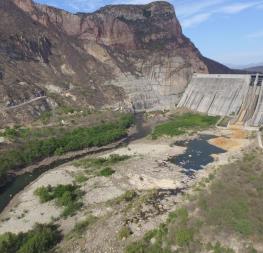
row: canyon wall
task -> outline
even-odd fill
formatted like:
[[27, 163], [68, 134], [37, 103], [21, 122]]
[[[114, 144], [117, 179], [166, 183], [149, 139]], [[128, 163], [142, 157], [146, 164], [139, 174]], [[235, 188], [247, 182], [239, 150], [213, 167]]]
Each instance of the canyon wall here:
[[[1, 0], [0, 6], [0, 121], [7, 123], [33, 120], [44, 111], [51, 110], [57, 106], [66, 105], [77, 107], [103, 109], [143, 111], [175, 108], [194, 72], [203, 73], [232, 73], [233, 71], [222, 65], [204, 57], [200, 53], [190, 40], [183, 35], [181, 27], [174, 10], [173, 6], [166, 2], [154, 2], [147, 5], [127, 5], [107, 6], [93, 13], [80, 13], [74, 14], [48, 6], [37, 4], [29, 0]], [[23, 105], [30, 108], [23, 111]]]

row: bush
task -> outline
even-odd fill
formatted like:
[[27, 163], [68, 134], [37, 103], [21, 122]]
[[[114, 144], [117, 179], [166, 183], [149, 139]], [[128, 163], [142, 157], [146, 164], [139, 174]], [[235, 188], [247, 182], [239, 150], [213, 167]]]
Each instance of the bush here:
[[109, 177], [110, 176], [115, 173], [115, 171], [109, 167], [107, 167], [103, 169], [99, 172], [99, 176]]
[[78, 183], [82, 183], [87, 181], [88, 179], [83, 173], [79, 173], [75, 175], [75, 181]]
[[86, 219], [80, 222], [76, 223], [76, 224], [73, 230], [72, 229], [72, 233], [75, 233], [79, 235], [84, 233], [88, 228], [90, 226], [97, 222], [97, 217], [93, 216], [94, 215], [89, 215]]
[[10, 233], [5, 234], [0, 236], [0, 252], [3, 253], [46, 253], [56, 245], [61, 239], [61, 235], [56, 225], [43, 225], [37, 224], [32, 230], [26, 233], [20, 233], [17, 235]]
[[62, 215], [64, 217], [70, 216], [72, 215], [81, 208], [82, 204], [79, 200], [83, 194], [84, 193], [80, 191], [78, 186], [74, 185], [59, 185], [55, 187], [51, 187], [50, 185], [46, 187], [43, 187], [45, 186], [36, 189], [34, 193], [40, 198], [41, 203], [44, 203], [52, 200], [56, 200], [57, 205], [65, 207], [64, 208]]
[[[44, 158], [54, 155], [60, 155], [66, 152], [79, 150], [85, 148], [98, 146], [99, 147], [113, 142], [127, 135], [126, 129], [133, 123], [133, 117], [130, 115], [123, 115], [118, 121], [100, 125], [95, 127], [87, 128], [80, 127], [68, 132], [61, 131], [61, 134], [57, 137], [53, 137], [46, 139], [38, 139], [34, 138], [33, 140], [24, 142], [24, 144], [18, 148], [4, 152], [0, 154], [0, 182], [5, 182], [6, 176], [9, 170], [19, 169], [20, 168], [31, 164]], [[24, 131], [15, 129], [9, 129], [7, 134], [11, 136], [16, 136], [18, 135], [26, 139], [30, 134], [28, 130]], [[112, 159], [115, 160], [119, 158], [115, 157]]]
[[96, 168], [100, 168], [104, 166], [108, 166], [113, 165], [122, 161], [124, 161], [130, 158], [131, 157], [127, 155], [123, 155], [113, 154], [106, 158], [101, 157], [97, 158], [85, 159], [75, 162], [74, 166], [78, 166], [86, 168], [92, 167]]
[[167, 122], [159, 125], [155, 128], [152, 134], [152, 139], [157, 139], [157, 138], [165, 135], [168, 136], [175, 136], [180, 135], [186, 133], [186, 131], [190, 129], [194, 130], [199, 129], [204, 129], [209, 127], [215, 125], [219, 118], [205, 115], [187, 113], [182, 115], [174, 117], [174, 118]]

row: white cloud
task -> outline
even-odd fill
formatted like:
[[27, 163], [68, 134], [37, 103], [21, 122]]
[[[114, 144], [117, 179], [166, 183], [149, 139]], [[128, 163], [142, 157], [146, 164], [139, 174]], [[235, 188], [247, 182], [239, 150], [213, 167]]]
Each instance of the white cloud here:
[[258, 5], [260, 3], [256, 2], [251, 2], [249, 3], [241, 3], [233, 4], [226, 6], [222, 8], [222, 12], [226, 13], [227, 14], [235, 14], [250, 8]]
[[232, 15], [239, 13], [246, 10], [250, 8], [259, 8], [259, 7], [263, 8], [263, 0], [254, 0], [250, 1], [246, 0], [242, 1], [239, 3], [234, 3], [230, 0], [212, 0], [208, 1], [206, 0], [202, 0], [198, 1], [188, 0], [189, 1], [176, 2], [175, 5], [176, 12], [178, 16], [182, 21], [183, 28], [189, 28], [195, 26], [204, 22], [213, 17], [213, 15], [219, 14]]
[[199, 14], [192, 16], [191, 17], [184, 20], [182, 20], [182, 26], [185, 28], [193, 27], [204, 22], [210, 18], [211, 14], [209, 13], [201, 13], [203, 14]]
[[202, 0], [198, 1], [188, 0], [189, 1], [186, 0], [182, 1], [175, 1], [175, 9], [178, 16], [185, 17], [189, 17], [194, 15], [199, 14], [204, 11], [211, 8], [216, 8], [216, 6], [225, 2], [229, 0]]
[[[204, 22], [216, 14], [220, 14], [232, 15], [253, 7], [260, 9], [263, 9], [263, 0], [241, 0], [237, 1], [231, 0], [168, 0], [168, 2], [174, 4], [176, 13], [179, 18], [182, 22], [184, 28], [189, 28], [195, 26]], [[44, 2], [51, 5], [69, 10], [73, 12], [91, 12], [96, 10], [105, 5], [110, 4], [146, 4], [154, 0], [88, 0], [35, 0], [38, 2]]]

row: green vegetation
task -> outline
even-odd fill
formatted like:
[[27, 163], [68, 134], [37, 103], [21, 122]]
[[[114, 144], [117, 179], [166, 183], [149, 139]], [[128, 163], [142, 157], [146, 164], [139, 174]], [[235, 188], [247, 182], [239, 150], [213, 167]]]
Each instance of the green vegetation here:
[[231, 119], [229, 116], [226, 116], [224, 117], [219, 121], [218, 126], [223, 127], [227, 127], [229, 122]]
[[55, 199], [58, 206], [63, 206], [64, 210], [62, 214], [63, 217], [71, 216], [75, 214], [82, 205], [82, 202], [79, 201], [84, 192], [80, 191], [79, 187], [75, 185], [59, 185], [55, 187], [53, 187], [49, 185], [50, 186], [44, 187], [40, 187], [35, 190], [35, 195], [39, 197], [41, 203], [44, 203]]
[[118, 238], [121, 240], [128, 238], [132, 233], [131, 229], [127, 226], [123, 226], [118, 233]]
[[[222, 242], [222, 234], [228, 237], [229, 234], [236, 238], [240, 238], [239, 246], [243, 253], [257, 253], [253, 246], [262, 243], [263, 225], [263, 215], [262, 211], [263, 207], [263, 157], [261, 151], [254, 150], [243, 157], [243, 159], [222, 167], [217, 172], [217, 174], [210, 174], [208, 178], [203, 180], [198, 185], [199, 191], [192, 197], [190, 202], [183, 207], [178, 209], [170, 214], [166, 222], [156, 229], [145, 234], [143, 239], [129, 245], [126, 249], [125, 253], [163, 253], [178, 252], [182, 253], [201, 252], [224, 253], [234, 253], [235, 251], [227, 246], [227, 241]], [[207, 233], [213, 242], [214, 243], [207, 243]], [[244, 241], [251, 242], [248, 246]]]
[[263, 197], [263, 177], [262, 154], [258, 151], [254, 151], [244, 156], [243, 160], [234, 163], [225, 167], [220, 174], [221, 178], [215, 181], [211, 186], [210, 193], [205, 191], [200, 194], [199, 200], [199, 204], [202, 210], [202, 214], [205, 218], [207, 223], [222, 230], [229, 230], [245, 237], [257, 237], [263, 233], [263, 218], [262, 213], [263, 203], [262, 201]]
[[52, 112], [50, 111], [45, 111], [47, 112], [43, 112], [40, 116], [41, 117], [39, 117], [42, 123], [44, 124], [48, 124], [49, 123], [52, 116]]
[[109, 167], [107, 167], [103, 169], [99, 172], [99, 176], [109, 177], [110, 176], [115, 173], [115, 171]]
[[21, 233], [17, 234], [7, 233], [0, 236], [0, 252], [3, 253], [46, 253], [54, 247], [61, 239], [61, 235], [56, 225], [43, 225], [37, 224], [34, 229], [26, 233]]
[[106, 158], [101, 157], [97, 158], [91, 158], [80, 160], [74, 163], [75, 166], [86, 168], [100, 168], [105, 166], [109, 166], [113, 165], [122, 161], [124, 161], [130, 158], [130, 156], [124, 155], [113, 154]]
[[135, 242], [131, 244], [126, 248], [125, 253], [170, 253], [173, 251], [169, 250], [168, 244], [166, 247], [163, 247], [163, 242], [167, 241], [166, 240], [167, 232], [167, 226], [163, 224], [159, 226], [159, 228], [146, 233], [143, 239], [137, 242]]
[[[39, 134], [40, 130], [36, 130], [32, 131], [28, 129], [10, 129], [4, 133], [12, 138], [19, 137], [27, 141], [18, 147], [0, 154], [0, 184], [6, 180], [6, 175], [9, 170], [16, 169], [29, 165], [44, 158], [55, 155], [60, 155], [70, 151], [80, 150], [85, 148], [106, 145], [115, 141], [127, 135], [126, 129], [133, 124], [133, 119], [132, 115], [124, 115], [117, 122], [101, 124], [95, 127], [87, 128], [82, 127], [66, 132], [62, 131], [56, 136], [40, 139], [42, 138], [35, 138], [31, 139], [27, 136], [34, 134], [33, 135]], [[44, 130], [48, 132], [53, 130]]]
[[66, 129], [62, 128], [63, 127], [53, 128], [47, 128], [49, 127], [43, 128], [31, 129], [18, 126], [13, 127], [15, 128], [6, 127], [4, 132], [0, 134], [0, 136], [6, 137], [8, 139], [15, 142], [22, 143], [30, 141], [34, 141], [38, 139], [45, 139], [49, 137], [59, 137], [66, 133]]
[[229, 248], [223, 247], [218, 241], [215, 245], [209, 244], [208, 243], [207, 248], [208, 250], [213, 252], [214, 253], [235, 253], [235, 251]]
[[102, 176], [106, 177], [110, 176], [115, 173], [115, 169], [114, 171], [110, 166], [114, 165], [119, 162], [124, 161], [130, 158], [130, 156], [124, 155], [113, 154], [106, 158], [101, 157], [97, 158], [91, 158], [80, 160], [74, 163], [75, 166], [86, 168], [85, 173], [90, 176]]
[[86, 177], [83, 173], [79, 172], [81, 173], [77, 173], [75, 176], [75, 181], [78, 183], [82, 183], [87, 181], [88, 180], [87, 175]]
[[80, 222], [76, 223], [74, 228], [71, 232], [70, 236], [75, 236], [75, 235], [77, 236], [82, 234], [91, 226], [97, 222], [98, 218], [92, 215], [88, 215], [86, 219]]
[[72, 116], [73, 113], [75, 116], [84, 116], [84, 117], [91, 114], [92, 113], [91, 110], [78, 108], [69, 106], [67, 105], [60, 105], [60, 106], [53, 110], [44, 112], [40, 115], [39, 119], [43, 124], [47, 124], [56, 119], [61, 120], [63, 116], [64, 119], [67, 115], [68, 115]]
[[108, 201], [108, 204], [112, 205], [116, 205], [121, 203], [124, 202], [130, 202], [135, 199], [135, 198], [139, 196], [138, 195], [135, 190], [128, 190], [130, 191], [126, 191], [125, 193], [118, 197], [112, 200]]
[[157, 138], [165, 135], [170, 136], [174, 136], [184, 134], [189, 130], [195, 130], [204, 129], [212, 126], [215, 125], [219, 118], [220, 117], [215, 117], [204, 115], [188, 113], [185, 114], [176, 116], [175, 116], [169, 121], [165, 123], [161, 124], [156, 127], [155, 128], [152, 134], [152, 139], [157, 139]]

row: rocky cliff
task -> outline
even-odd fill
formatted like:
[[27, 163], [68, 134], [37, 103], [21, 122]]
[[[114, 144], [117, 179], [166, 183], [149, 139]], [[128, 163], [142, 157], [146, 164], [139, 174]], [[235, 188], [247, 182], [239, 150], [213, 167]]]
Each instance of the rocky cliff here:
[[231, 70], [222, 65], [203, 57], [190, 40], [183, 35], [181, 27], [176, 17], [173, 6], [166, 2], [156, 2], [146, 5], [129, 5], [107, 6], [93, 13], [81, 13], [73, 14], [51, 7], [37, 4], [29, 0], [0, 0], [0, 122], [5, 124], [16, 121], [29, 121], [38, 116], [42, 111], [49, 110], [60, 104], [96, 108], [105, 108], [135, 110], [154, 110], [174, 107], [194, 72], [205, 73], [231, 73]]

